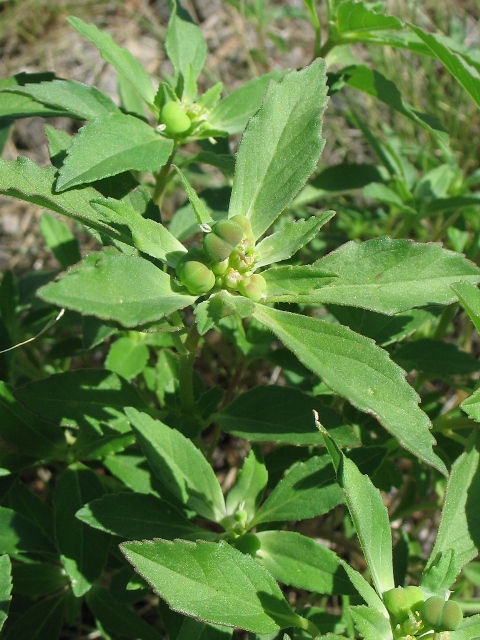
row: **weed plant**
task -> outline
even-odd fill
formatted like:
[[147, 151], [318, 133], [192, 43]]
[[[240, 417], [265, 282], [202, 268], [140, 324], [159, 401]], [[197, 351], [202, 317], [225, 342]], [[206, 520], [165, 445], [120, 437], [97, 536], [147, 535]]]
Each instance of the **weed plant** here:
[[[172, 70], [159, 80], [150, 77], [135, 57], [92, 23], [70, 16], [70, 26], [89, 41], [118, 74], [119, 103], [95, 87], [48, 73], [20, 73], [0, 81], [0, 137], [3, 150], [18, 118], [43, 117], [51, 164], [42, 167], [26, 157], [0, 160], [0, 194], [44, 207], [39, 230], [59, 265], [55, 271], [4, 272], [0, 285], [0, 630], [4, 640], [83, 638], [170, 640], [343, 640], [473, 640], [479, 637], [480, 456], [477, 333], [480, 329], [478, 189], [480, 173], [455, 121], [405, 85], [411, 71], [389, 73], [392, 61], [405, 60], [436, 84], [436, 96], [448, 103], [452, 86], [478, 125], [480, 62], [478, 51], [456, 36], [451, 38], [404, 15], [394, 16], [383, 3], [328, 0], [319, 12], [313, 0], [277, 9], [261, 1], [228, 3], [256, 28], [259, 46], [250, 51], [251, 62], [267, 71], [230, 92], [219, 83], [198, 89], [208, 52], [201, 30], [178, 0], [172, 0], [164, 45]], [[270, 69], [269, 50], [285, 44], [270, 27], [277, 17], [310, 22], [311, 56], [299, 70]], [[99, 250], [84, 252], [63, 215], [94, 239]], [[74, 136], [48, 123], [58, 115], [79, 123]], [[348, 157], [353, 135], [363, 135], [362, 157]], [[329, 144], [328, 163], [321, 155]]]

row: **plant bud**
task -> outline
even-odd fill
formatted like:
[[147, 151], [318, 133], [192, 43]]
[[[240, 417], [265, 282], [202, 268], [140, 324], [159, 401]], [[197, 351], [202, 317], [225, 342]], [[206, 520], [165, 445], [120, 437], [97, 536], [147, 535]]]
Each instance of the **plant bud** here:
[[424, 601], [425, 597], [424, 593], [419, 587], [413, 586], [409, 586], [405, 588], [400, 587], [391, 589], [383, 594], [383, 600], [386, 607], [390, 614], [396, 618], [400, 622], [406, 621], [411, 612], [418, 610]]
[[230, 260], [226, 259], [224, 260], [219, 262], [215, 262], [210, 265], [210, 267], [215, 275], [218, 276], [223, 276], [226, 272], [229, 266], [229, 261]]
[[192, 295], [201, 295], [208, 292], [214, 287], [216, 280], [214, 273], [209, 267], [202, 262], [195, 260], [187, 260], [180, 262], [177, 268], [177, 275], [182, 283]]
[[239, 292], [243, 295], [247, 297], [254, 302], [259, 302], [262, 298], [266, 290], [267, 286], [266, 282], [263, 276], [259, 274], [254, 274], [247, 280], [241, 281], [238, 286]]
[[458, 603], [454, 601], [446, 601], [440, 596], [432, 596], [425, 601], [420, 610], [421, 616], [425, 624], [429, 626], [435, 631], [453, 631], [461, 624], [463, 617], [463, 613]]
[[161, 121], [165, 126], [167, 133], [174, 135], [184, 133], [191, 127], [191, 122], [189, 117], [178, 103], [174, 101], [170, 101], [164, 105], [161, 114]]

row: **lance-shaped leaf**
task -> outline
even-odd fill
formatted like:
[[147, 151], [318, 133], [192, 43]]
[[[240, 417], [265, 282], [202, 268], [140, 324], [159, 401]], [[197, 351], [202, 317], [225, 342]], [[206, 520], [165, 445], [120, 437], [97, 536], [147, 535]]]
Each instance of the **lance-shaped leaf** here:
[[301, 295], [305, 298], [315, 296], [318, 289], [331, 283], [336, 279], [336, 275], [326, 271], [321, 267], [316, 267], [313, 265], [288, 265], [284, 266], [274, 267], [261, 272], [267, 283], [266, 298], [266, 302], [298, 302]]
[[87, 315], [92, 315], [107, 320], [114, 320], [126, 327], [137, 327], [157, 321], [193, 303], [197, 297], [180, 293], [173, 290], [170, 276], [145, 259], [118, 253], [114, 251], [105, 251], [101, 253], [88, 255], [82, 262], [60, 276], [58, 280], [40, 288], [38, 293], [41, 298], [58, 306], [73, 309]]
[[187, 252], [186, 248], [160, 223], [148, 218], [143, 217], [132, 205], [125, 201], [108, 198], [109, 199], [96, 200], [91, 203], [92, 208], [108, 219], [112, 214], [118, 216], [119, 221], [123, 221], [130, 229], [135, 245], [141, 252], [165, 262], [170, 266], [175, 267], [179, 258]]
[[94, 585], [92, 589], [87, 593], [86, 600], [88, 606], [102, 626], [103, 630], [114, 637], [125, 637], [135, 639], [140, 638], [143, 640], [162, 640], [163, 635], [130, 608], [124, 604], [115, 599], [110, 591], [98, 585]]
[[235, 483], [228, 493], [226, 501], [226, 509], [229, 515], [233, 514], [240, 509], [244, 509], [247, 513], [248, 519], [251, 519], [263, 495], [268, 479], [268, 473], [262, 458], [260, 449], [253, 447], [249, 453], [237, 475]]
[[470, 283], [463, 282], [459, 282], [452, 285], [452, 288], [458, 297], [462, 305], [467, 312], [477, 331], [480, 333], [480, 291], [477, 286]]
[[479, 553], [480, 545], [480, 516], [478, 506], [480, 498], [480, 438], [474, 433], [468, 442], [467, 449], [453, 464], [451, 473], [447, 486], [441, 520], [435, 543], [426, 566], [427, 571], [437, 559], [440, 554], [445, 554], [454, 549], [455, 577], [465, 565]]
[[260, 523], [296, 520], [311, 518], [327, 513], [343, 501], [342, 493], [335, 481], [335, 475], [328, 456], [314, 456], [309, 459], [294, 466], [284, 478], [278, 483], [257, 512], [254, 518], [249, 524], [253, 527]]
[[151, 467], [156, 475], [174, 496], [197, 513], [210, 520], [221, 521], [226, 515], [225, 503], [219, 483], [211, 466], [193, 442], [177, 431], [141, 412], [129, 407], [125, 410], [140, 445]]
[[7, 91], [29, 96], [40, 103], [57, 108], [68, 113], [70, 117], [85, 120], [90, 120], [113, 113], [120, 113], [119, 109], [109, 97], [94, 87], [72, 80], [56, 79], [48, 82], [34, 83], [7, 89]]
[[67, 156], [60, 170], [56, 185], [57, 190], [62, 191], [73, 186], [89, 183], [130, 170], [156, 172], [167, 162], [173, 147], [173, 141], [163, 137], [144, 121], [136, 117], [119, 113], [113, 113], [94, 120], [83, 127], [75, 137], [72, 144], [67, 150]]
[[154, 112], [156, 111], [154, 104], [155, 92], [149, 75], [137, 59], [127, 50], [117, 45], [113, 40], [110, 35], [99, 30], [95, 25], [87, 23], [77, 17], [68, 17], [69, 22], [75, 30], [97, 47], [102, 57], [108, 62], [113, 65], [117, 72], [124, 77], [126, 81], [132, 85]]
[[10, 89], [14, 89], [18, 87], [22, 87], [27, 84], [39, 83], [45, 81], [52, 81], [55, 77], [54, 73], [48, 72], [44, 73], [32, 74], [22, 72], [8, 78], [4, 78], [0, 80], [0, 91], [2, 95], [0, 102], [0, 119], [15, 119], [36, 116], [50, 117], [55, 116], [69, 116], [68, 112], [54, 107], [44, 105], [27, 95], [22, 95], [15, 93], [10, 93]]
[[208, 539], [217, 539], [217, 535], [204, 530], [190, 523], [183, 513], [167, 502], [152, 495], [131, 492], [123, 493], [108, 494], [87, 504], [75, 513], [78, 519], [95, 528], [128, 540], [161, 538], [170, 539], [178, 538], [195, 540], [199, 538]]
[[9, 557], [7, 554], [0, 556], [0, 631], [7, 617], [11, 598], [12, 580], [11, 570], [12, 572], [11, 562]]
[[329, 549], [322, 546], [312, 539], [296, 532], [279, 530], [277, 531], [262, 531], [256, 534], [261, 543], [261, 548], [257, 553], [259, 561], [279, 582], [320, 594], [357, 594], [337, 555]]
[[165, 45], [169, 58], [174, 68], [177, 79], [180, 73], [185, 80], [193, 71], [194, 80], [198, 77], [204, 65], [206, 57], [207, 47], [200, 28], [194, 23], [188, 13], [177, 0], [171, 0], [170, 5], [170, 9], [171, 13], [166, 36]]
[[323, 428], [320, 428], [325, 437], [325, 443], [336, 471], [338, 484], [341, 486], [349, 512], [363, 551], [372, 580], [378, 595], [395, 587], [394, 583], [391, 530], [388, 512], [383, 502], [380, 491], [375, 487], [368, 476], [362, 474], [354, 462], [345, 456]]
[[368, 640], [393, 640], [393, 635], [390, 623], [382, 614], [375, 610], [363, 605], [359, 605], [350, 608], [350, 612], [357, 628], [364, 638], [368, 638]]
[[320, 228], [332, 218], [336, 212], [328, 211], [307, 220], [301, 219], [289, 225], [283, 229], [268, 236], [261, 241], [255, 248], [255, 264], [257, 268], [270, 264], [289, 259], [293, 255], [316, 236]]
[[480, 615], [479, 614], [473, 615], [465, 619], [460, 628], [453, 631], [449, 632], [449, 640], [472, 640], [470, 639], [478, 640], [480, 637]]
[[260, 634], [270, 633], [289, 626], [299, 626], [303, 620], [291, 610], [274, 578], [248, 554], [243, 554], [226, 543], [222, 543], [155, 540], [151, 541], [123, 543], [120, 547], [127, 559], [136, 570], [169, 605], [174, 610], [207, 622], [236, 627]]
[[303, 185], [314, 170], [325, 142], [321, 135], [321, 116], [326, 104], [325, 62], [319, 59], [302, 71], [288, 73], [280, 83], [271, 83], [260, 110], [250, 121], [241, 141], [237, 157], [236, 170], [228, 217], [241, 214], [250, 219], [255, 238], [261, 236], [270, 226]]
[[347, 85], [372, 96], [389, 106], [410, 119], [418, 125], [437, 136], [446, 144], [448, 144], [448, 136], [438, 121], [433, 117], [418, 111], [406, 102], [394, 83], [388, 79], [379, 72], [363, 65], [355, 65], [344, 70], [341, 74]]
[[388, 354], [371, 340], [339, 325], [334, 325], [322, 320], [273, 309], [255, 304], [254, 317], [274, 332], [291, 351], [309, 368], [320, 377], [332, 390], [346, 398], [360, 410], [373, 414], [398, 441], [402, 446], [429, 464], [446, 473], [444, 462], [431, 450], [435, 440], [430, 432], [430, 422], [428, 417], [418, 406], [419, 397], [405, 379], [405, 372], [390, 360]]
[[70, 579], [74, 594], [78, 597], [86, 593], [93, 583], [100, 575], [107, 558], [111, 544], [110, 536], [100, 531], [96, 530], [81, 522], [74, 517], [77, 510], [85, 504], [101, 496], [104, 492], [103, 486], [96, 473], [81, 465], [77, 465], [68, 469], [58, 478], [54, 500], [55, 522], [55, 532], [57, 543], [65, 570]]
[[261, 106], [266, 91], [268, 86], [271, 81], [278, 81], [285, 75], [286, 71], [275, 71], [251, 80], [230, 94], [217, 105], [208, 116], [208, 124], [214, 129], [222, 130], [228, 132], [230, 135], [243, 132], [250, 117], [254, 115]]
[[450, 285], [460, 280], [472, 283], [480, 282], [480, 269], [473, 263], [467, 260], [460, 254], [442, 248], [441, 244], [426, 244], [414, 243], [408, 240], [393, 240], [385, 237], [371, 240], [361, 243], [349, 242], [314, 263], [317, 268], [339, 275], [333, 282], [309, 295], [301, 295], [297, 302], [348, 304], [388, 314], [397, 313], [411, 308], [433, 304], [449, 304], [457, 300]]
[[127, 229], [116, 224], [118, 215], [115, 220], [104, 218], [92, 208], [91, 201], [98, 198], [102, 195], [92, 187], [86, 187], [55, 194], [54, 187], [57, 173], [55, 167], [40, 167], [28, 158], [20, 157], [15, 161], [11, 161], [0, 158], [0, 193], [49, 209], [80, 221], [87, 226], [116, 240], [129, 244], [133, 244]]
[[398, 18], [378, 13], [368, 8], [365, 3], [354, 0], [348, 0], [339, 5], [337, 13], [336, 27], [339, 33], [344, 37], [349, 32], [369, 32], [379, 30], [399, 30], [403, 27], [402, 23]]
[[420, 28], [409, 23], [409, 28], [425, 43], [432, 53], [434, 57], [441, 61], [445, 66], [472, 97], [478, 106], [480, 106], [480, 75], [478, 70], [472, 66], [460, 55], [449, 48], [434, 34], [427, 33]]

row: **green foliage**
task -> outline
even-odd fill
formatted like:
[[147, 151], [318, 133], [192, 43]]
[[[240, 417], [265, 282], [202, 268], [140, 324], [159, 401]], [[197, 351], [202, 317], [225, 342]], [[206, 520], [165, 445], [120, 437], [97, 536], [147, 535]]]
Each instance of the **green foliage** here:
[[[254, 78], [224, 97], [221, 82], [201, 92], [207, 49], [201, 30], [178, 0], [172, 0], [164, 46], [173, 71], [156, 84], [133, 55], [92, 24], [70, 17], [70, 25], [93, 44], [118, 75], [120, 105], [96, 88], [49, 73], [17, 75], [0, 81], [0, 149], [4, 148], [16, 118], [65, 116], [81, 122], [76, 135], [46, 126], [51, 166], [41, 167], [28, 158], [0, 159], [0, 194], [46, 208], [38, 226], [59, 269], [4, 274], [0, 282], [0, 624], [5, 640], [58, 640], [66, 629], [105, 639], [240, 640], [322, 638], [380, 640], [469, 640], [480, 635], [480, 620], [475, 599], [478, 577], [480, 472], [478, 364], [475, 357], [480, 325], [478, 168], [468, 174], [457, 157], [456, 131], [409, 103], [397, 78], [352, 58], [351, 45], [378, 52], [396, 50], [437, 60], [479, 106], [478, 54], [469, 47], [384, 12], [383, 3], [332, 0], [319, 7], [307, 0], [295, 15], [312, 23], [314, 61], [297, 71], [279, 70]], [[346, 147], [353, 127], [363, 135], [367, 161], [319, 159], [331, 134], [327, 94], [334, 96]], [[263, 34], [273, 16], [263, 1], [231, 3]], [[86, 253], [76, 235], [79, 227], [97, 241], [97, 250]], [[429, 141], [427, 150], [404, 139], [406, 125]], [[382, 125], [386, 106], [395, 114], [392, 129]], [[356, 107], [364, 96], [373, 116]], [[281, 6], [279, 15], [287, 20], [293, 7]], [[423, 531], [434, 544], [427, 554]], [[58, 216], [68, 216], [77, 226], [67, 226]], [[229, 136], [242, 133], [238, 148]], [[185, 204], [177, 208], [179, 189]]]

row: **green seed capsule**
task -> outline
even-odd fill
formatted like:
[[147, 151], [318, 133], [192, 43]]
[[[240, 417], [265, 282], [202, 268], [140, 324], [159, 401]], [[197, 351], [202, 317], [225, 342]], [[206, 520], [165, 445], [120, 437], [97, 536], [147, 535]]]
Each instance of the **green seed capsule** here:
[[420, 613], [424, 623], [431, 627], [435, 631], [453, 631], [461, 624], [463, 617], [463, 613], [458, 603], [454, 601], [446, 601], [440, 596], [432, 596], [426, 600], [420, 610]]
[[406, 621], [410, 613], [418, 610], [424, 601], [425, 597], [424, 593], [419, 587], [413, 586], [409, 586], [405, 588], [400, 587], [391, 589], [383, 594], [383, 600], [386, 607], [390, 614], [396, 618], [400, 622]]
[[253, 235], [251, 224], [249, 219], [242, 215], [235, 215], [228, 219], [235, 222], [241, 226], [243, 230], [243, 235], [248, 240], [248, 244], [255, 245], [255, 239]]
[[245, 554], [249, 554], [255, 557], [256, 553], [261, 547], [261, 543], [258, 537], [255, 534], [247, 533], [240, 536], [235, 542], [235, 547], [243, 553]]
[[188, 116], [177, 102], [172, 101], [167, 103], [166, 103], [161, 112], [161, 121], [165, 126], [168, 133], [173, 135], [185, 133], [190, 128], [191, 124], [190, 118]]
[[233, 249], [231, 245], [212, 232], [205, 235], [203, 241], [203, 246], [206, 253], [214, 263], [220, 263], [228, 259]]
[[267, 284], [263, 276], [259, 274], [254, 274], [246, 280], [239, 283], [238, 288], [239, 292], [243, 295], [247, 297], [251, 300], [255, 302], [259, 302], [262, 298], [267, 288]]
[[202, 262], [195, 260], [186, 260], [177, 265], [177, 275], [182, 283], [192, 295], [201, 295], [208, 292], [214, 287], [216, 280], [214, 273], [209, 267]]

